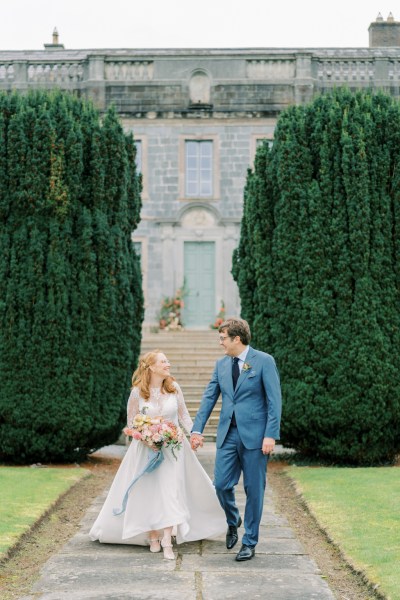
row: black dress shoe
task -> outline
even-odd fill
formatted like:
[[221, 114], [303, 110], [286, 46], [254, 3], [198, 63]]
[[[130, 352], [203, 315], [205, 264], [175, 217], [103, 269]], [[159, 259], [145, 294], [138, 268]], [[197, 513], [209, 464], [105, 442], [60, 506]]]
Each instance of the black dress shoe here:
[[246, 561], [252, 559], [255, 555], [255, 551], [254, 547], [251, 547], [243, 544], [240, 550], [236, 556], [235, 559], [237, 561]]
[[236, 526], [228, 526], [228, 528], [226, 536], [226, 545], [227, 549], [231, 549], [235, 546], [238, 541], [238, 535], [237, 531], [238, 527], [240, 527], [242, 523], [242, 520], [240, 516], [238, 522]]

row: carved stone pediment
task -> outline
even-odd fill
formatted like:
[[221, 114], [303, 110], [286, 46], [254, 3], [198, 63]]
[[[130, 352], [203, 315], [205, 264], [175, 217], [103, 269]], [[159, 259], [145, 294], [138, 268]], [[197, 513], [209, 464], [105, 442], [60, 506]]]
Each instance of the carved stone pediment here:
[[196, 207], [185, 212], [182, 218], [182, 226], [186, 228], [193, 229], [203, 229], [213, 227], [216, 225], [216, 220], [214, 214], [206, 209], [200, 207]]

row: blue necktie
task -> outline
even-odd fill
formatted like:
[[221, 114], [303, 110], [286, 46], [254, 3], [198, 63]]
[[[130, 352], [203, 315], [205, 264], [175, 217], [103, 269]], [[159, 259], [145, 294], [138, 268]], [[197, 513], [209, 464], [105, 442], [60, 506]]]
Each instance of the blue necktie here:
[[240, 373], [239, 366], [239, 360], [238, 356], [233, 358], [232, 367], [232, 374], [233, 386], [234, 390], [235, 390]]
[[[232, 376], [233, 386], [234, 390], [235, 390], [240, 373], [239, 366], [239, 359], [238, 357], [234, 357], [232, 363]], [[235, 427], [237, 426], [236, 423], [235, 413], [233, 411], [231, 419], [231, 425]]]

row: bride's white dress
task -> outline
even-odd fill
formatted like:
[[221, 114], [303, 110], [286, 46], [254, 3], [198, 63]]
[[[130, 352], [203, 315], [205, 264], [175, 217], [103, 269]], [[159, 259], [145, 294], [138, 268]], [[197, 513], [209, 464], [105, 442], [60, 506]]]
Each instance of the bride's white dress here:
[[[149, 448], [142, 442], [133, 439], [115, 477], [105, 502], [89, 534], [91, 539], [106, 543], [148, 545], [148, 532], [174, 526], [174, 534], [178, 543], [216, 537], [226, 531], [226, 520], [224, 512], [220, 506], [212, 482], [198, 460], [185, 436], [181, 449], [175, 452], [175, 459], [170, 448], [163, 449], [164, 459], [160, 466], [153, 471], [145, 474], [134, 484], [129, 493], [126, 509], [122, 514], [115, 516], [112, 510], [121, 508], [124, 495], [130, 483], [144, 468], [148, 462]], [[178, 424], [189, 434], [192, 426], [192, 421], [187, 410], [179, 384], [175, 383], [176, 393], [162, 394], [156, 389], [151, 390], [150, 398], [147, 402], [140, 397], [138, 388], [133, 388], [128, 401], [128, 424], [131, 424], [133, 417], [146, 407], [146, 414], [150, 416], [161, 416]]]

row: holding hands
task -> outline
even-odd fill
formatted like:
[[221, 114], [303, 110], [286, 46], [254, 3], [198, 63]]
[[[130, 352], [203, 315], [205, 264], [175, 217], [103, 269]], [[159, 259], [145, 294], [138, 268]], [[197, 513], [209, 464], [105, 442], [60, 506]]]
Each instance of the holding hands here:
[[197, 451], [198, 447], [202, 447], [204, 439], [203, 435], [195, 433], [192, 433], [190, 439], [190, 443], [192, 450]]

